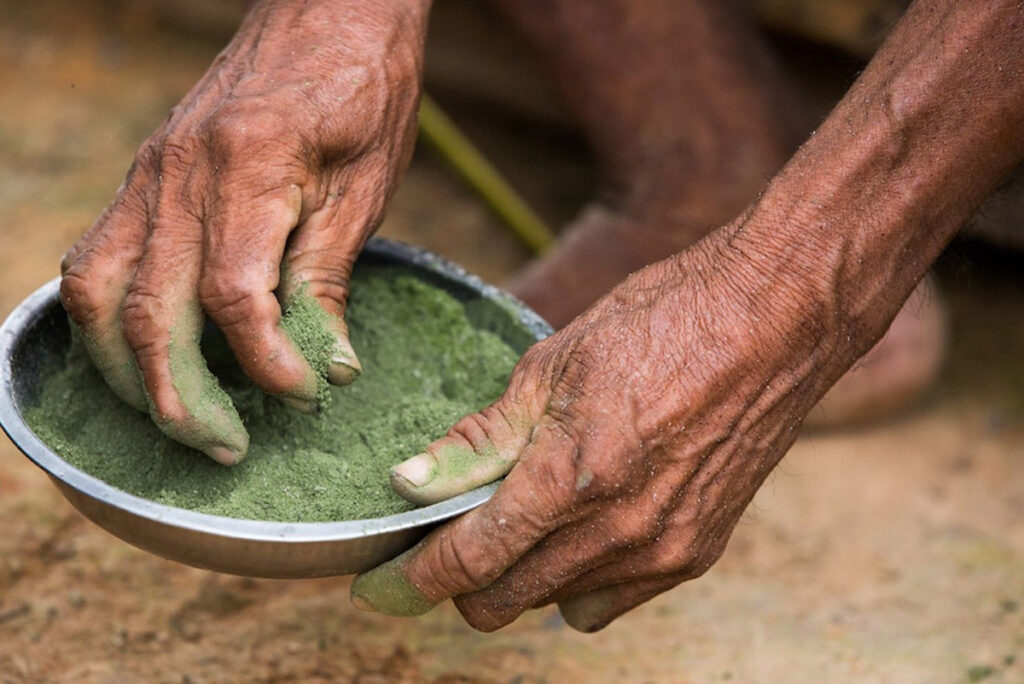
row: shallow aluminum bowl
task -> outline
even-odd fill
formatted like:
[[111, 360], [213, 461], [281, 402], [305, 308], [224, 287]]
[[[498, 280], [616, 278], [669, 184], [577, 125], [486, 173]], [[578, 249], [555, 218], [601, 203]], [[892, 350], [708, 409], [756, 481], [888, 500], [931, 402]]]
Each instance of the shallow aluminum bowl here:
[[[71, 341], [65, 313], [58, 300], [58, 279], [38, 289], [14, 310], [0, 329], [0, 425], [22, 452], [47, 473], [62, 494], [84, 515], [114, 535], [138, 547], [164, 557], [201, 568], [240, 575], [283, 578], [317, 577], [361, 572], [391, 558], [415, 544], [435, 525], [479, 506], [495, 492], [497, 482], [466, 493], [445, 502], [386, 517], [354, 521], [318, 523], [288, 523], [242, 520], [193, 512], [156, 503], [123, 492], [69, 465], [34, 434], [22, 417], [22, 407], [31, 406], [37, 397], [43, 372], [61, 361]], [[551, 328], [523, 303], [430, 252], [403, 244], [377, 239], [370, 241], [360, 258], [361, 263], [391, 263], [409, 267], [425, 280], [442, 287], [470, 306], [466, 308], [476, 325], [497, 333], [519, 352], [551, 333]]]

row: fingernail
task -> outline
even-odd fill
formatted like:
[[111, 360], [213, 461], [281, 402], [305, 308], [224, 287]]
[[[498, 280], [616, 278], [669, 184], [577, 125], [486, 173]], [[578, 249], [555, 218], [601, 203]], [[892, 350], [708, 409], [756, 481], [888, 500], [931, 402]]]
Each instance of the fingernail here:
[[331, 360], [328, 370], [328, 379], [332, 385], [341, 386], [350, 384], [356, 380], [361, 373], [361, 368], [356, 365], [351, 365], [348, 361], [335, 358]]
[[354, 605], [359, 608], [398, 617], [410, 617], [422, 615], [430, 611], [436, 604], [425, 597], [406, 577], [403, 570], [410, 551], [367, 572], [356, 577], [351, 586], [350, 597]]
[[350, 599], [353, 605], [358, 609], [362, 611], [369, 612], [376, 612], [372, 605], [366, 601], [366, 600], [359, 596], [352, 595]]
[[238, 463], [244, 457], [227, 447], [219, 446], [211, 447], [206, 450], [207, 455], [219, 463], [226, 466], [232, 466]]
[[315, 402], [295, 397], [285, 396], [279, 396], [281, 401], [288, 406], [304, 413], [316, 413], [319, 409], [319, 405]]
[[428, 484], [436, 477], [438, 469], [438, 463], [435, 457], [429, 452], [424, 452], [413, 457], [392, 468], [390, 472], [392, 479], [400, 478], [413, 487], [422, 487]]
[[335, 385], [346, 385], [351, 383], [362, 373], [362, 367], [348, 339], [339, 333], [336, 337], [336, 346], [328, 368], [328, 380]]

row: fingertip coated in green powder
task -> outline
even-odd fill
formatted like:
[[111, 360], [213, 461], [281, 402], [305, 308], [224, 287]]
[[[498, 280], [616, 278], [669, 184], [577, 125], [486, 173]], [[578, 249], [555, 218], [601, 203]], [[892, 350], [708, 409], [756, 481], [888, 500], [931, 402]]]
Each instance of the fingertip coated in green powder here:
[[437, 604], [427, 599], [419, 589], [413, 585], [406, 575], [405, 569], [409, 558], [421, 547], [417, 547], [355, 578], [350, 590], [353, 597], [361, 600], [374, 610], [394, 617], [413, 617], [425, 614], [434, 608]]
[[334, 353], [336, 344], [331, 317], [322, 307], [317, 300], [306, 292], [307, 287], [305, 283], [291, 299], [282, 317], [281, 326], [314, 370], [317, 384], [317, 400], [322, 410], [331, 402], [332, 397], [327, 379], [329, 366]]
[[[251, 437], [247, 458], [234, 467], [221, 466], [204, 455], [166, 438], [147, 417], [118, 399], [77, 344], [68, 353], [64, 367], [52, 370], [44, 382], [38, 404], [25, 414], [31, 428], [71, 464], [127, 492], [168, 505], [228, 517], [291, 522], [349, 520], [387, 515], [414, 508], [391, 490], [387, 475], [390, 467], [419, 452], [463, 416], [486, 406], [501, 395], [518, 355], [500, 336], [474, 325], [474, 302], [464, 303], [399, 267], [359, 265], [352, 279], [347, 318], [352, 343], [362, 361], [363, 373], [357, 382], [345, 387], [327, 387], [332, 402], [318, 414], [304, 414], [263, 393], [244, 376], [220, 335], [208, 335], [203, 341], [203, 357], [237, 408]], [[328, 315], [311, 296], [291, 307], [292, 320]], [[325, 346], [326, 336], [308, 343]]]
[[201, 314], [197, 310], [185, 315], [193, 318], [183, 322], [184, 329], [196, 332], [183, 332], [177, 326], [171, 329], [169, 356], [172, 382], [186, 410], [195, 420], [192, 425], [185, 427], [170, 422], [162, 426], [170, 437], [188, 442], [195, 447], [224, 446], [242, 453], [247, 445], [246, 431], [229, 395], [209, 368], [200, 351]]

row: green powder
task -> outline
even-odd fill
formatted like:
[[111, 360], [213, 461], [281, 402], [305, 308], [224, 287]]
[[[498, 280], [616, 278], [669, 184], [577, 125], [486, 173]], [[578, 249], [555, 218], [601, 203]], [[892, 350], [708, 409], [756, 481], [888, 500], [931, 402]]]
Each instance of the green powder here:
[[286, 309], [282, 318], [282, 327], [312, 366], [317, 376], [317, 399], [323, 409], [331, 403], [332, 395], [327, 380], [328, 368], [335, 346], [335, 339], [330, 328], [330, 317], [314, 298], [305, 293], [306, 287], [304, 284]]
[[[518, 354], [496, 334], [474, 327], [469, 314], [480, 307], [480, 302], [463, 303], [396, 266], [360, 266], [353, 277], [347, 317], [352, 342], [363, 366], [363, 374], [352, 386], [324, 388], [332, 397], [320, 414], [303, 414], [262, 393], [245, 378], [218, 334], [204, 338], [204, 357], [238, 408], [252, 441], [246, 459], [228, 468], [165, 437], [147, 417], [120, 401], [107, 387], [78, 341], [72, 344], [65, 367], [53, 371], [45, 381], [37, 404], [25, 417], [34, 431], [69, 463], [129, 493], [165, 504], [227, 517], [280, 521], [327, 521], [361, 519], [400, 512], [413, 507], [391, 491], [387, 469], [422, 450], [462, 416], [484, 407], [501, 395]], [[305, 308], [312, 299], [291, 306], [284, 325], [306, 354], [327, 343], [327, 338], [307, 329], [322, 314]]]

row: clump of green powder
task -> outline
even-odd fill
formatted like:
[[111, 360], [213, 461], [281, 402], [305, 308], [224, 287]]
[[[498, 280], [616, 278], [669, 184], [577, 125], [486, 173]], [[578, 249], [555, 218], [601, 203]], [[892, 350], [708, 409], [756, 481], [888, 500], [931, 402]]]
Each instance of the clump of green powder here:
[[[165, 437], [146, 416], [123, 403], [110, 391], [78, 343], [73, 344], [64, 367], [51, 373], [44, 383], [38, 405], [25, 414], [32, 429], [71, 464], [127, 492], [165, 504], [222, 516], [273, 521], [326, 521], [359, 519], [397, 513], [414, 507], [393, 493], [388, 482], [388, 468], [421, 450], [464, 415], [484, 407], [501, 395], [518, 354], [497, 335], [473, 326], [463, 303], [396, 266], [358, 266], [352, 281], [347, 318], [351, 340], [362, 362], [363, 375], [347, 387], [325, 387], [332, 400], [319, 414], [303, 414], [262, 393], [245, 378], [220, 337], [204, 340], [204, 356], [239, 410], [251, 438], [248, 457], [236, 466], [226, 467]], [[285, 317], [297, 323], [303, 316], [326, 315], [311, 297], [298, 298]], [[305, 353], [327, 343], [325, 339], [306, 338], [290, 333]]]
[[284, 312], [281, 323], [285, 331], [311, 365], [317, 376], [317, 399], [323, 409], [330, 404], [332, 397], [327, 380], [328, 367], [334, 351], [335, 339], [331, 331], [332, 321], [327, 313], [314, 298], [306, 293], [304, 284], [297, 294], [292, 298]]

